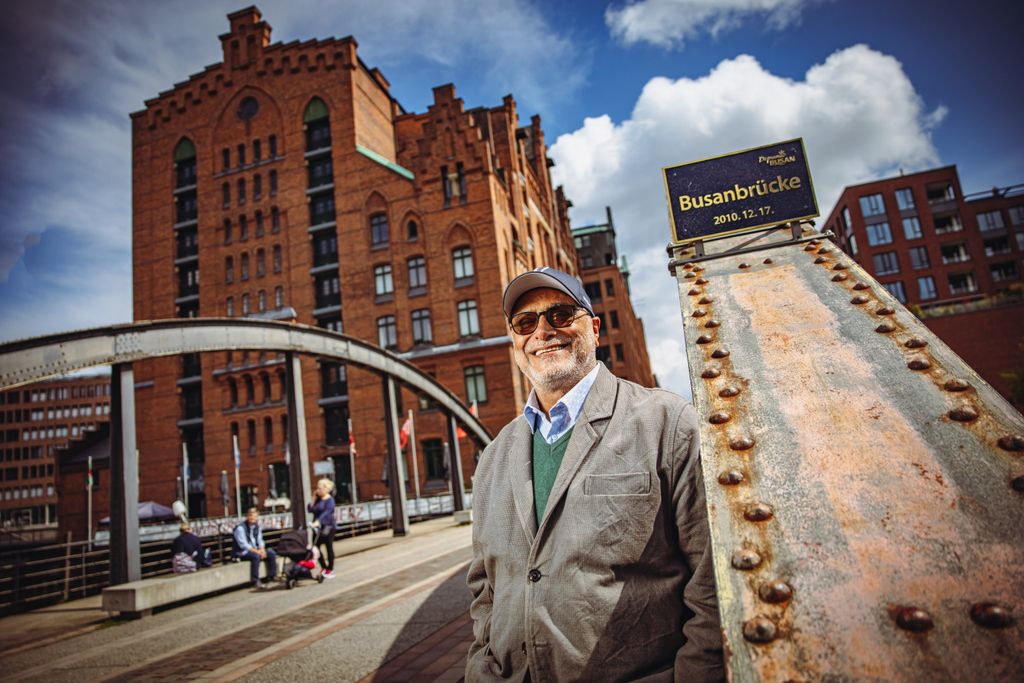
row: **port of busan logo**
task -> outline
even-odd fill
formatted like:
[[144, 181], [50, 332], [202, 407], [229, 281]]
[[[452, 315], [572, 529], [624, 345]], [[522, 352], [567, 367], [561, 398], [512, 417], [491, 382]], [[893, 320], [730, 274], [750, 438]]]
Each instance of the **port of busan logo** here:
[[796, 162], [796, 156], [781, 148], [778, 152], [769, 156], [758, 156], [758, 163], [764, 163], [771, 167], [777, 167]]

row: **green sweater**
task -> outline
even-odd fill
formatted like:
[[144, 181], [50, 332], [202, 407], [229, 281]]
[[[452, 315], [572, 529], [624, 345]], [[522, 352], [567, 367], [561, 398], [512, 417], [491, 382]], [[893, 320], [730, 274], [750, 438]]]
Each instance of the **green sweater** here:
[[534, 432], [532, 446], [532, 465], [536, 520], [538, 525], [543, 518], [547, 503], [573, 430], [572, 427], [552, 444], [547, 444], [539, 429]]

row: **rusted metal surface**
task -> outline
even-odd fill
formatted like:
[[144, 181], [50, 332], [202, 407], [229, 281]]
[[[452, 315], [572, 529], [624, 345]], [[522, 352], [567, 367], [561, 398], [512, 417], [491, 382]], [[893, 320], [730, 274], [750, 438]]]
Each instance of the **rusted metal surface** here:
[[[683, 264], [675, 268], [695, 405], [701, 418], [702, 452], [728, 669], [732, 681], [1024, 681], [1024, 492], [1024, 418], [853, 261], [825, 239]], [[731, 240], [706, 245], [721, 253]]]

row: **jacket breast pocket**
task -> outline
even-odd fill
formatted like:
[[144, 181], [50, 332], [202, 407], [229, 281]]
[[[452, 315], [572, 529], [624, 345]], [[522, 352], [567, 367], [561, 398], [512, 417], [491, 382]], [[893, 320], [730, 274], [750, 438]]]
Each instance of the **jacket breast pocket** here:
[[631, 473], [603, 474], [593, 474], [586, 477], [584, 484], [584, 495], [591, 496], [645, 496], [649, 494], [651, 489], [651, 476], [649, 472], [635, 472]]

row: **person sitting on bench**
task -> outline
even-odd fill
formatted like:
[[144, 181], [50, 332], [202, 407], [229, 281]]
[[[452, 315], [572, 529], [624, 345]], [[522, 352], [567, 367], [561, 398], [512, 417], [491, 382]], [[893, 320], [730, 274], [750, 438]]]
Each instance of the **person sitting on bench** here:
[[239, 560], [248, 560], [251, 564], [251, 580], [254, 587], [259, 588], [259, 566], [260, 560], [264, 560], [266, 564], [267, 581], [273, 581], [276, 577], [277, 565], [274, 551], [265, 547], [262, 531], [259, 521], [259, 510], [253, 506], [247, 510], [245, 521], [237, 525], [233, 532], [233, 547], [232, 556]]

